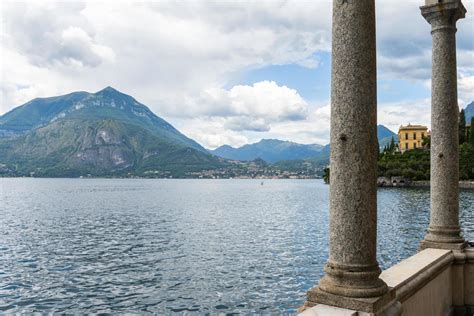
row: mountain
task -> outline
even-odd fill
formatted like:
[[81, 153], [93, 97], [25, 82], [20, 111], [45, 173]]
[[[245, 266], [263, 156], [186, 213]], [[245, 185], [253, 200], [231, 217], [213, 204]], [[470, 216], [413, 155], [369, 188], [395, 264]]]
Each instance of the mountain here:
[[263, 139], [257, 143], [252, 144], [248, 144], [238, 148], [234, 148], [228, 145], [224, 145], [216, 149], [211, 151], [214, 155], [228, 159], [246, 161], [250, 161], [259, 158], [264, 160], [269, 163], [273, 163], [284, 160], [292, 160], [309, 158], [316, 156], [320, 153], [324, 146], [316, 144], [304, 145], [292, 142], [273, 139]]
[[383, 125], [378, 125], [377, 128], [377, 136], [379, 143], [379, 148], [382, 149], [391, 142], [393, 136], [394, 141], [398, 144], [398, 135], [393, 132], [389, 129]]
[[379, 124], [377, 127], [377, 136], [379, 140], [381, 140], [387, 138], [396, 137], [397, 135], [389, 129], [383, 125]]
[[19, 136], [33, 130], [47, 125], [61, 119], [71, 120], [72, 119], [84, 120], [95, 119], [111, 119], [130, 124], [139, 125], [153, 133], [158, 134], [165, 138], [169, 138], [173, 142], [187, 146], [203, 152], [207, 152], [204, 148], [194, 141], [186, 137], [167, 122], [150, 111], [148, 107], [140, 103], [130, 96], [122, 93], [111, 87], [108, 87], [96, 93], [76, 92], [62, 96], [47, 98], [38, 98], [14, 109], [0, 117], [0, 136]]
[[465, 111], [466, 123], [470, 125], [472, 117], [474, 117], [474, 101], [467, 105], [466, 109], [465, 107]]
[[182, 134], [170, 124], [150, 111], [150, 109], [133, 98], [110, 87], [96, 93], [78, 92], [51, 98], [38, 98], [16, 108], [0, 117], [0, 164], [12, 166], [19, 175], [33, 173], [44, 176], [74, 176], [86, 174], [99, 175], [122, 175], [128, 172], [170, 174], [181, 176], [185, 173], [200, 170], [218, 168], [226, 165], [225, 161], [211, 155], [198, 143]]
[[[232, 147], [228, 145], [224, 145], [210, 152], [217, 156], [228, 159], [246, 161], [251, 161], [255, 159], [260, 158], [269, 163], [276, 163], [293, 160], [305, 160], [310, 159], [315, 162], [324, 162], [329, 160], [330, 147], [316, 144], [305, 145], [292, 142], [273, 139], [263, 139], [258, 143], [250, 144], [237, 148]], [[379, 141], [379, 146], [382, 148], [391, 141], [392, 136], [397, 143], [398, 139], [396, 134], [382, 125], [377, 125], [377, 134]], [[289, 165], [287, 163], [279, 165]]]

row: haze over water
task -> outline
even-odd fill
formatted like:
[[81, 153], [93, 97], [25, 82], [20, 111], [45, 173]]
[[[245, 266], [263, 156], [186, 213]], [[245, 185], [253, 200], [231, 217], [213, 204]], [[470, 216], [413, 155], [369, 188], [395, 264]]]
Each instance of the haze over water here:
[[[328, 187], [320, 180], [265, 180], [262, 186], [260, 180], [145, 180], [107, 179], [39, 179], [18, 178], [0, 180], [0, 313], [63, 312], [72, 313], [131, 312], [170, 313], [175, 312], [214, 313], [293, 313], [304, 301], [306, 292], [320, 277], [327, 258], [328, 202]], [[424, 189], [404, 189], [386, 188], [378, 191], [378, 259], [383, 269], [415, 253], [428, 225], [429, 217], [429, 191]], [[474, 239], [474, 191], [462, 191], [461, 196], [461, 223], [467, 239]]]

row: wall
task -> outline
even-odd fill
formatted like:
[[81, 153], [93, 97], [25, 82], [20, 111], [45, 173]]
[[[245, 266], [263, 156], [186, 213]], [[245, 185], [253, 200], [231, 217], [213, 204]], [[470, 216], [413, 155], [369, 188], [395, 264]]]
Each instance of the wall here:
[[451, 309], [452, 303], [452, 280], [451, 265], [454, 259], [452, 252], [448, 250], [432, 249], [426, 249], [382, 272], [381, 277], [387, 284], [391, 288], [396, 292], [396, 297], [402, 304], [403, 309], [402, 316], [419, 316], [448, 315]]
[[[460, 305], [462, 314], [456, 315], [464, 315], [463, 308], [467, 309], [465, 315], [474, 315], [474, 247], [472, 246], [463, 253], [457, 252], [456, 257], [452, 251], [440, 249], [426, 249], [404, 260], [398, 264], [382, 272], [380, 278], [385, 281], [402, 306], [402, 316], [455, 316], [453, 303]], [[305, 311], [300, 315], [309, 316], [361, 316], [374, 315], [365, 313], [323, 305], [318, 305]], [[395, 310], [376, 314], [382, 316], [398, 316], [400, 311]]]

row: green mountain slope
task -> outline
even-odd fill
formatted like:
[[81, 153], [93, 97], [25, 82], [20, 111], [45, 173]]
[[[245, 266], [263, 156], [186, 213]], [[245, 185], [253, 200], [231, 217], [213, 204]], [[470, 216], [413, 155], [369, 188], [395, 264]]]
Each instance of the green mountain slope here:
[[27, 175], [31, 173], [41, 176], [76, 176], [90, 174], [96, 176], [123, 176], [130, 172], [137, 175], [142, 175], [151, 173], [159, 175], [183, 176], [188, 172], [220, 168], [228, 165], [224, 160], [211, 155], [197, 143], [182, 134], [168, 123], [154, 114], [145, 106], [139, 103], [134, 99], [111, 88], [107, 88], [94, 94], [79, 92], [60, 97], [33, 100], [22, 106], [11, 111], [0, 118], [0, 128], [3, 132], [0, 142], [0, 164], [8, 166], [20, 175]]
[[62, 96], [47, 98], [37, 98], [28, 102], [25, 104], [15, 108], [9, 112], [0, 117], [0, 137], [13, 136], [21, 135], [33, 129], [47, 124], [55, 117], [61, 113], [71, 109], [77, 103], [89, 96], [90, 94], [86, 92], [75, 92], [73, 93]]
[[474, 101], [471, 102], [471, 103], [466, 106], [465, 110], [466, 124], [470, 124], [471, 122], [471, 120], [474, 116]]
[[47, 98], [38, 98], [16, 108], [0, 117], [0, 137], [9, 137], [22, 135], [37, 128], [47, 125], [55, 121], [79, 118], [82, 119], [111, 119], [134, 125], [140, 126], [172, 142], [190, 147], [203, 152], [207, 151], [193, 140], [188, 138], [182, 134], [166, 121], [156, 115], [147, 107], [128, 95], [122, 93], [110, 87], [108, 87], [98, 92], [93, 94], [85, 92], [76, 92], [62, 96]]
[[87, 174], [98, 175], [123, 175], [130, 171], [136, 171], [143, 172], [156, 170], [173, 174], [182, 174], [186, 172], [214, 168], [222, 165], [221, 161], [214, 157], [191, 148], [172, 144], [143, 128], [109, 119], [105, 120], [81, 120], [72, 119], [58, 121], [13, 140], [0, 142], [0, 161], [14, 163], [20, 173], [34, 172], [38, 175], [45, 176], [75, 176]]

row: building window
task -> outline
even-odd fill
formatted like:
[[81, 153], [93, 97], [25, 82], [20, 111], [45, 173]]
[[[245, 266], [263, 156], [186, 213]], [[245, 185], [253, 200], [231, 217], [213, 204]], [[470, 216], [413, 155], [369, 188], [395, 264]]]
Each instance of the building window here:
[[[405, 143], [405, 149], [408, 150], [409, 148], [409, 144], [407, 143]], [[408, 134], [407, 133], [407, 135], [408, 135]]]
[[417, 147], [417, 144], [415, 142], [414, 144], [414, 149], [418, 148]]
[[425, 135], [424, 133], [421, 133], [421, 137], [422, 139], [426, 136]]
[[413, 135], [413, 139], [417, 140], [416, 139], [416, 132], [414, 132]]
[[405, 135], [405, 139], [408, 140], [408, 136], [409, 137], [407, 132]]

